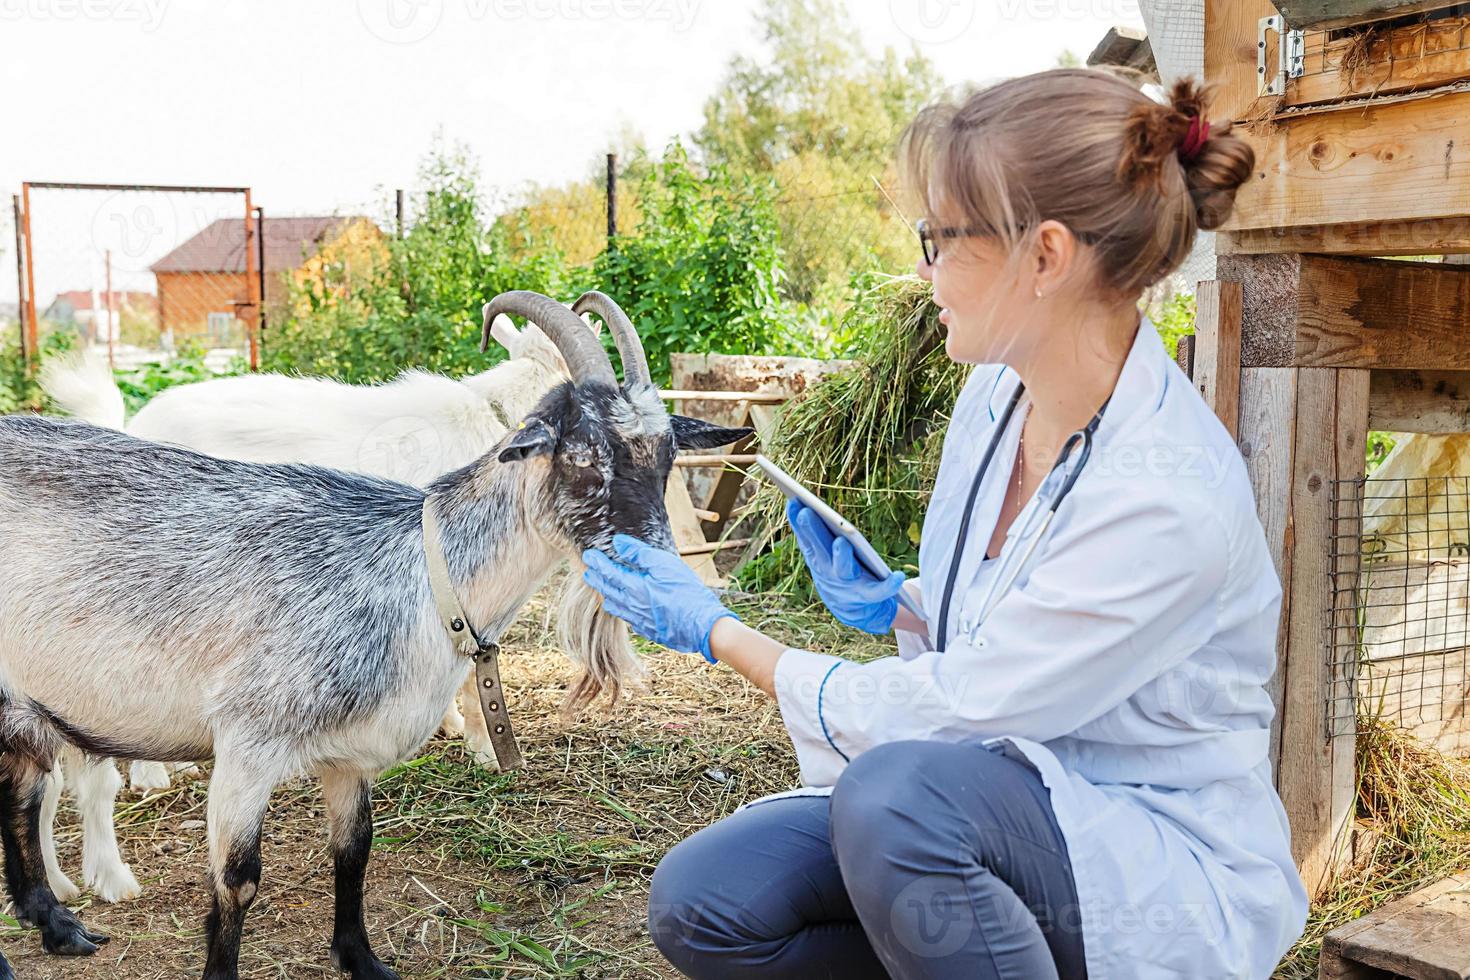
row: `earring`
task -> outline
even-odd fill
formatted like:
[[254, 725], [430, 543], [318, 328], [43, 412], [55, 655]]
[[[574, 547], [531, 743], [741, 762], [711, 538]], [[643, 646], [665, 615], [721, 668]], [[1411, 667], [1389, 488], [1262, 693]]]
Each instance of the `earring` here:
[[1035, 298], [1039, 299], [1043, 299], [1043, 293], [1041, 287], [1037, 286], [1035, 289]]

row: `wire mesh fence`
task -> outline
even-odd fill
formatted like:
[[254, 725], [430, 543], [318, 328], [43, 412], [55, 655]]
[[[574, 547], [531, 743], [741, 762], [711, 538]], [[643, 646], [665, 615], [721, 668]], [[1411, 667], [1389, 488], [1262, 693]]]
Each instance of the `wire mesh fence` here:
[[248, 353], [260, 287], [257, 243], [247, 189], [31, 183], [23, 187], [21, 287], [23, 315], [31, 342], [43, 343], [53, 334], [70, 334], [75, 345], [103, 350], [114, 365], [123, 368], [166, 358], [185, 346], [207, 351], [208, 360], [220, 364]]
[[1466, 657], [1470, 647], [1470, 476], [1438, 476], [1340, 481], [1334, 485], [1331, 560], [1332, 593], [1328, 611], [1329, 661], [1328, 730], [1335, 735], [1353, 731], [1359, 709], [1393, 722], [1451, 752], [1470, 750], [1470, 680]]

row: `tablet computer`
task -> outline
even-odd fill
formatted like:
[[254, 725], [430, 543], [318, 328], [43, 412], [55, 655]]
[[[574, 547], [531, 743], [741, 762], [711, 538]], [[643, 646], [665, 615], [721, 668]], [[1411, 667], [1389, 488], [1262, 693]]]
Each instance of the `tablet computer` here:
[[[887, 564], [855, 526], [789, 474], [763, 455], [757, 454], [756, 463], [789, 500], [796, 500], [819, 516], [834, 535], [843, 537], [852, 545], [856, 559], [876, 578], [886, 578], [892, 573]], [[899, 602], [923, 621], [924, 617], [918, 605], [902, 587], [897, 595]]]

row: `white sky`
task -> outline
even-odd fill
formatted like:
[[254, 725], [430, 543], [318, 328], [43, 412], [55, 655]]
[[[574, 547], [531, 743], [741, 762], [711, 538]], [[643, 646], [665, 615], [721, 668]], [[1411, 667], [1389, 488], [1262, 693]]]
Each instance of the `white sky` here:
[[[0, 190], [0, 302], [17, 297], [10, 201], [23, 180], [249, 185], [268, 215], [377, 211], [391, 188], [415, 186], [415, 169], [437, 133], [472, 147], [488, 187], [513, 192], [531, 182], [551, 184], [584, 175], [624, 128], [640, 132], [653, 150], [699, 126], [702, 103], [718, 84], [732, 55], [758, 49], [748, 0], [0, 0]], [[1084, 57], [1111, 24], [1143, 25], [1136, 0], [850, 0], [848, 6], [870, 47], [917, 45], [953, 83], [1050, 68], [1063, 48]], [[58, 288], [87, 288], [98, 248], [120, 251], [119, 264], [138, 270], [158, 256], [124, 241], [127, 220], [108, 213], [102, 195], [84, 203], [54, 204], [48, 223], [59, 237], [49, 271], [37, 255], [38, 301], [43, 308]], [[207, 198], [191, 213], [146, 216], [169, 247], [230, 203]], [[115, 286], [139, 285], [120, 269]], [[48, 203], [36, 196], [33, 225]]]

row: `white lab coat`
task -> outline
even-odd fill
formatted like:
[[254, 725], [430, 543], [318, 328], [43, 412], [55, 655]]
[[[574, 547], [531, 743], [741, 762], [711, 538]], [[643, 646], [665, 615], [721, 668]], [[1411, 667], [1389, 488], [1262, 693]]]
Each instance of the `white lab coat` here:
[[775, 690], [808, 787], [831, 787], [850, 759], [876, 744], [913, 738], [965, 742], [1007, 739], [1036, 767], [1047, 787], [1071, 857], [1081, 910], [1087, 969], [1091, 978], [1266, 978], [1305, 925], [1308, 901], [1292, 860], [1286, 816], [1272, 785], [1267, 753], [1272, 705], [1263, 687], [1272, 673], [1281, 593], [1241, 458], [1231, 438], [1168, 356], [1151, 323], [1143, 321], [1095, 438], [1093, 455], [1027, 565], [981, 623], [977, 612], [987, 587], [1026, 549], [1027, 529], [1056, 485], [1053, 477], [1014, 520], [998, 558], [981, 562], [1010, 479], [1026, 402], [1020, 403], [978, 495], [952, 603], [946, 653], [935, 651], [941, 597], [970, 483], [1019, 376], [1001, 365], [977, 366], [956, 405], [923, 532], [919, 588], [931, 635], [899, 634], [900, 655], [864, 664], [794, 648], [783, 653], [776, 669]]

